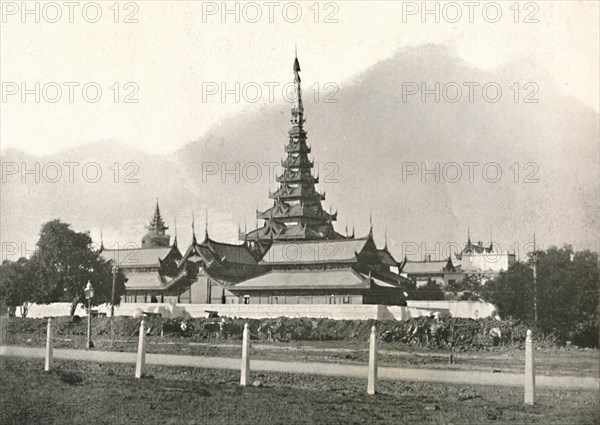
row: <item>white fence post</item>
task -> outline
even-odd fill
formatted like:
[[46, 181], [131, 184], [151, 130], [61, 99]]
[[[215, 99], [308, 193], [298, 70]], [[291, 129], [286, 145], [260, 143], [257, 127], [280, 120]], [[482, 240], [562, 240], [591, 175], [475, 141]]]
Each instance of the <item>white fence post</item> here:
[[371, 329], [370, 342], [368, 380], [368, 385], [367, 392], [369, 395], [373, 395], [376, 393], [377, 381], [377, 369], [378, 365], [377, 346], [377, 330], [375, 325]]
[[527, 335], [525, 345], [525, 377], [524, 400], [525, 404], [533, 405], [535, 401], [535, 375], [534, 354], [534, 350], [532, 338], [532, 334], [531, 330], [527, 330]]
[[45, 366], [44, 370], [49, 372], [52, 368], [53, 364], [53, 338], [52, 319], [48, 317], [47, 330], [46, 350], [45, 357]]
[[145, 327], [145, 323], [142, 319], [140, 326], [139, 336], [138, 349], [136, 361], [136, 366], [135, 377], [140, 378], [143, 376], [145, 367], [145, 356], [146, 346]]
[[249, 383], [250, 367], [249, 349], [250, 343], [250, 335], [249, 326], [247, 322], [244, 326], [243, 334], [242, 355], [240, 386], [245, 386]]

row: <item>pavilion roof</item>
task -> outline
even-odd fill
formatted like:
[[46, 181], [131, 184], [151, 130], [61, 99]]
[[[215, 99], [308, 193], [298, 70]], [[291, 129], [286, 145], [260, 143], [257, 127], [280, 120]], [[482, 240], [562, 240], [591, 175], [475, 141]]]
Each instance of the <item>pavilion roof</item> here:
[[260, 262], [260, 264], [271, 265], [275, 265], [321, 263], [350, 263], [357, 262], [356, 254], [362, 251], [369, 239], [365, 238], [362, 239], [330, 239], [303, 241], [274, 241]]
[[126, 268], [159, 267], [161, 266], [160, 261], [163, 261], [174, 249], [180, 254], [176, 246], [169, 246], [171, 247], [147, 248], [115, 249], [116, 250], [107, 249], [103, 249], [100, 254], [102, 258], [108, 261], [113, 261], [116, 266]]
[[247, 280], [236, 285], [230, 289], [234, 291], [239, 290], [259, 290], [264, 289], [273, 290], [306, 289], [352, 289], [369, 288], [369, 279], [351, 268], [345, 269], [336, 269], [315, 271], [299, 270], [288, 271], [274, 270], [262, 275]]

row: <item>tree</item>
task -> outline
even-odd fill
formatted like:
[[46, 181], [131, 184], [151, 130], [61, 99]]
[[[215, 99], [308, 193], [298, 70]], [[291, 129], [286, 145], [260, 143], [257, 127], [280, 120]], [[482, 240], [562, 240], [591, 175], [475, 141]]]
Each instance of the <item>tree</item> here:
[[444, 294], [439, 285], [439, 284], [431, 279], [428, 279], [425, 285], [416, 288], [409, 293], [409, 298], [416, 300], [444, 300]]
[[[89, 279], [94, 289], [94, 297], [91, 304], [96, 305], [111, 301], [112, 281], [112, 263], [104, 260], [100, 255], [99, 251], [92, 249], [92, 241], [89, 234], [77, 232], [71, 229], [69, 224], [54, 220], [44, 224], [41, 229], [40, 236], [34, 253], [30, 260], [31, 270], [36, 283], [33, 293], [33, 300], [40, 303], [71, 302], [70, 314], [73, 315], [78, 304], [87, 303], [83, 289]], [[125, 277], [119, 269], [115, 286], [115, 304], [120, 303], [120, 298], [125, 292]]]
[[543, 331], [553, 333], [562, 340], [570, 340], [579, 345], [598, 346], [598, 333], [600, 325], [600, 316], [598, 298], [600, 287], [600, 273], [598, 263], [598, 254], [588, 250], [577, 252], [568, 244], [561, 248], [553, 247], [539, 253], [537, 263], [537, 281], [534, 289], [533, 274], [533, 258], [529, 259], [527, 263], [515, 263], [505, 272], [501, 272], [495, 280], [485, 285], [483, 295], [485, 300], [497, 305], [499, 316], [516, 318], [534, 322], [534, 290], [537, 303], [538, 319], [536, 324]]
[[500, 272], [496, 279], [488, 282], [482, 289], [482, 296], [484, 300], [495, 305], [498, 313], [502, 318], [533, 319], [533, 270], [525, 263], [516, 262], [509, 266], [508, 270]]
[[447, 291], [459, 296], [461, 300], [465, 300], [476, 301], [480, 299], [483, 286], [482, 283], [482, 276], [479, 274], [467, 274], [462, 280], [458, 281], [450, 282], [448, 286]]
[[0, 299], [2, 299], [2, 303], [9, 307], [9, 315], [14, 315], [15, 307], [20, 307], [22, 316], [26, 317], [31, 297], [33, 280], [29, 266], [29, 261], [23, 257], [14, 262], [5, 260], [0, 267]]

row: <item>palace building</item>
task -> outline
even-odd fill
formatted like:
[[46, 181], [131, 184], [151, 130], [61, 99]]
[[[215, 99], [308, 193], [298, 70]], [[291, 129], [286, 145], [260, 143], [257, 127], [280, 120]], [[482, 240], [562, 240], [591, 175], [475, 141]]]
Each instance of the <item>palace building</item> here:
[[405, 304], [405, 291], [410, 281], [398, 274], [399, 265], [385, 246], [379, 250], [374, 242], [372, 227], [367, 237], [344, 236], [335, 231], [333, 224], [338, 214], [325, 212], [321, 203], [326, 197], [315, 188], [319, 179], [312, 174], [314, 163], [309, 157], [312, 148], [307, 142], [299, 63], [296, 57], [293, 66], [295, 93], [295, 101], [291, 111], [291, 125], [285, 150], [287, 157], [281, 164], [283, 171], [277, 178], [280, 187], [269, 195], [274, 205], [265, 211], [257, 211], [257, 219], [262, 220], [264, 225], [242, 235], [242, 244], [226, 244], [212, 240], [206, 231], [204, 240], [198, 244], [195, 238], [179, 263], [181, 270], [185, 270], [188, 278], [208, 279], [211, 294], [210, 302], [277, 304], [311, 304], [315, 303], [356, 304]]
[[516, 254], [507, 250], [503, 251], [496, 245], [492, 241], [487, 247], [480, 241], [475, 244], [471, 242], [469, 230], [467, 243], [460, 253], [455, 254], [457, 268], [462, 272], [466, 274], [480, 274], [488, 278], [494, 278], [499, 272], [508, 270], [511, 265], [516, 262]]
[[243, 235], [241, 244], [222, 243], [211, 239], [206, 228], [203, 242], [198, 243], [192, 223], [193, 241], [183, 255], [178, 251], [176, 237], [172, 246], [157, 203], [154, 216], [142, 241], [141, 248], [113, 250], [102, 249], [101, 255], [123, 269], [127, 277], [125, 302], [143, 302], [281, 304], [374, 304], [405, 305], [406, 292], [411, 282], [399, 274], [399, 265], [385, 246], [379, 249], [374, 242], [372, 225], [367, 236], [360, 238], [336, 232], [333, 225], [338, 213], [327, 213], [322, 206], [325, 195], [317, 191], [318, 178], [313, 175], [313, 162], [309, 157], [312, 148], [308, 144], [301, 90], [300, 65], [296, 57], [293, 66], [296, 99], [291, 110], [291, 125], [285, 150], [287, 157], [281, 164], [283, 171], [277, 178], [279, 189], [269, 195], [274, 205], [265, 211], [257, 211], [257, 219], [263, 220], [263, 225]]

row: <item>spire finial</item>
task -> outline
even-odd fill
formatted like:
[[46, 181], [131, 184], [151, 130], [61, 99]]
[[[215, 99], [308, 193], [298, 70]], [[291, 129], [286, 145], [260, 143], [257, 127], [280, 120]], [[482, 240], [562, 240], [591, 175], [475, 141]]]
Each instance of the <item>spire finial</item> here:
[[292, 119], [291, 121], [294, 126], [300, 126], [304, 123], [303, 112], [303, 107], [301, 89], [301, 79], [299, 73], [301, 70], [299, 62], [296, 56], [293, 65], [294, 78], [294, 82], [296, 95], [295, 102], [291, 110], [292, 114]]

